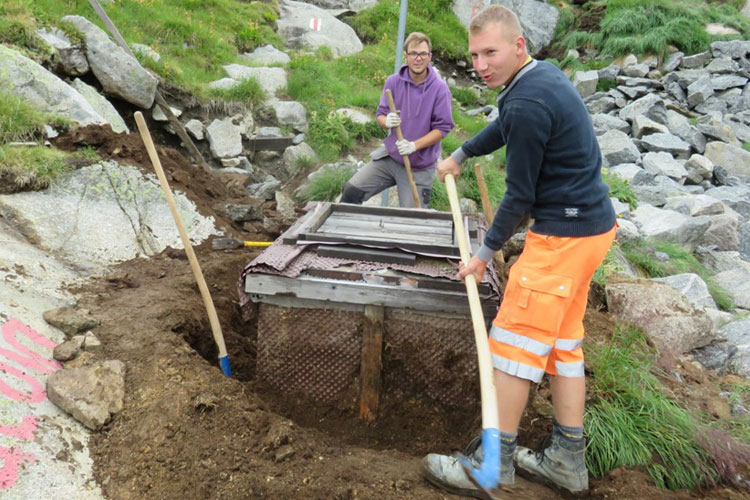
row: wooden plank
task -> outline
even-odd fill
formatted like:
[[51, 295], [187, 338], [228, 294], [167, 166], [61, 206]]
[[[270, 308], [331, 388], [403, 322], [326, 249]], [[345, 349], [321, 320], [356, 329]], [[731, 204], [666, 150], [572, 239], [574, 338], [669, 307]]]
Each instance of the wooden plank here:
[[452, 214], [448, 212], [441, 212], [427, 209], [380, 207], [366, 206], [350, 204], [334, 204], [333, 208], [333, 212], [352, 213], [360, 213], [378, 215], [395, 216], [430, 219], [448, 220], [452, 222]]
[[249, 145], [248, 149], [252, 151], [284, 151], [285, 149], [293, 144], [293, 137], [256, 137], [248, 140]]
[[366, 305], [365, 310], [362, 337], [362, 345], [360, 369], [360, 400], [359, 419], [369, 422], [374, 421], [378, 410], [381, 386], [382, 349], [384, 332], [384, 308], [380, 306]]
[[[465, 286], [463, 282], [451, 280], [443, 278], [432, 278], [424, 276], [376, 273], [368, 271], [329, 269], [309, 269], [305, 272], [310, 276], [338, 280], [361, 281], [371, 283], [376, 283], [422, 290], [436, 290], [457, 292], [461, 295], [465, 295]], [[479, 293], [484, 296], [488, 296], [492, 293], [488, 284], [483, 282], [477, 284]]]
[[[264, 296], [272, 296], [316, 300], [324, 302], [370, 305], [378, 305], [405, 310], [409, 309], [434, 312], [456, 313], [469, 316], [470, 312], [468, 300], [465, 293], [436, 290], [418, 290], [385, 285], [337, 280], [327, 280], [303, 275], [293, 278], [255, 273], [251, 273], [245, 276], [245, 293], [256, 294], [260, 302], [264, 301]], [[494, 318], [497, 306], [496, 299], [492, 297], [482, 297], [486, 318]]]
[[351, 220], [376, 219], [385, 219], [394, 224], [408, 224], [421, 225], [431, 227], [452, 228], [453, 224], [451, 221], [440, 219], [429, 219], [411, 216], [407, 217], [391, 215], [340, 212], [335, 210], [335, 207], [330, 216], [331, 219]]
[[432, 238], [438, 238], [449, 242], [452, 235], [452, 228], [448, 227], [428, 227], [418, 224], [399, 224], [383, 219], [363, 219], [359, 220], [343, 219], [328, 217], [326, 220], [317, 230], [323, 232], [330, 232], [349, 233], [350, 231], [373, 232], [377, 232], [385, 234], [392, 234], [411, 235], [416, 234]]
[[323, 223], [330, 213], [331, 209], [331, 205], [328, 203], [321, 203], [315, 207], [311, 214], [306, 214], [301, 220], [302, 222], [284, 233], [282, 240], [282, 244], [291, 245], [296, 244], [300, 233], [304, 233], [310, 231], [312, 227], [319, 227], [319, 225]]
[[451, 246], [432, 244], [423, 244], [406, 241], [400, 242], [395, 242], [383, 239], [369, 238], [361, 238], [342, 235], [334, 235], [318, 233], [301, 233], [297, 235], [297, 241], [303, 240], [307, 243], [328, 243], [332, 242], [343, 243], [366, 246], [396, 248], [401, 248], [420, 253], [440, 256], [453, 257], [459, 257], [459, 250], [457, 246]]
[[321, 245], [317, 249], [317, 255], [324, 257], [328, 257], [359, 260], [408, 265], [413, 265], [416, 261], [416, 255], [392, 250], [384, 250], [368, 248], [343, 246], [342, 245], [332, 246]]
[[429, 244], [437, 244], [451, 246], [452, 241], [449, 235], [438, 235], [421, 233], [417, 233], [384, 231], [377, 226], [359, 225], [354, 224], [346, 226], [327, 226], [325, 223], [317, 232], [311, 234], [325, 234], [332, 235], [337, 234], [348, 237], [371, 238], [384, 241], [390, 241], [397, 242], [402, 241]]

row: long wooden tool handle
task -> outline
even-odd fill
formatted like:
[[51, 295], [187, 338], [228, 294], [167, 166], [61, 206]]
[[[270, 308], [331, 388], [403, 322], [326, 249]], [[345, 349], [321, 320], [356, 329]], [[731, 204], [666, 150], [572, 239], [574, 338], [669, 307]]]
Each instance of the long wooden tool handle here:
[[[482, 429], [498, 429], [498, 424], [497, 395], [496, 395], [493, 377], [493, 367], [490, 354], [489, 343], [476, 281], [474, 274], [469, 274], [464, 279], [468, 296], [477, 349], [482, 407]], [[468, 265], [471, 256], [462, 217], [454, 178], [452, 174], [446, 174], [445, 183], [448, 195], [459, 246], [460, 255], [464, 266]]]
[[[482, 208], [488, 224], [488, 228], [491, 227], [494, 219], [494, 215], [491, 203], [489, 198], [488, 191], [483, 172], [479, 163], [475, 163], [474, 166], [478, 189], [479, 189]], [[502, 268], [505, 263], [505, 261], [502, 249], [495, 253], [495, 261], [499, 266], [502, 276]]]
[[[417, 208], [421, 208], [419, 196], [413, 176], [410, 163], [408, 156], [402, 155], [403, 159], [414, 201]], [[385, 91], [390, 111], [395, 113], [397, 111], [395, 105], [390, 88], [385, 90]], [[403, 139], [403, 135], [399, 124], [396, 128], [397, 137], [399, 141]]]
[[170, 188], [142, 113], [138, 111], [134, 115], [138, 128], [158, 178], [184, 246], [192, 270], [199, 287], [202, 298], [207, 311], [215, 342], [219, 351], [219, 358], [226, 358], [227, 354], [223, 336], [215, 308], [206, 283], [189, 238], [180, 217]]

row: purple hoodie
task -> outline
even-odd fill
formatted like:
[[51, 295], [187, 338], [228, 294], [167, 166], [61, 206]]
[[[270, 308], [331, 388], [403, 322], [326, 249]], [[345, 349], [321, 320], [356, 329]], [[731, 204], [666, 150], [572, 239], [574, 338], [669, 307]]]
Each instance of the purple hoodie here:
[[[406, 140], [415, 141], [435, 129], [440, 130], [444, 138], [454, 127], [451, 108], [451, 93], [446, 83], [437, 76], [432, 66], [428, 64], [428, 74], [424, 81], [418, 84], [411, 79], [407, 65], [403, 65], [397, 74], [390, 75], [385, 83], [379, 106], [376, 115], [386, 115], [389, 110], [385, 89], [391, 89], [396, 109], [400, 111], [402, 135]], [[434, 168], [441, 153], [441, 143], [439, 141], [431, 146], [417, 151], [409, 156], [411, 165], [414, 170]], [[391, 159], [403, 164], [403, 159], [396, 146], [397, 135], [394, 127], [384, 142]]]

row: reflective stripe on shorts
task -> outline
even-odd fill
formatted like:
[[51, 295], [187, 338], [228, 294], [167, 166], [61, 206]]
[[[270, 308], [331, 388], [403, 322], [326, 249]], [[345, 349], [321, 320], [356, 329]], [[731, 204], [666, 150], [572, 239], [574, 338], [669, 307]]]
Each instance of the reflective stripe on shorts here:
[[494, 367], [508, 374], [538, 382], [545, 373], [567, 377], [584, 377], [583, 336], [583, 324], [590, 283], [594, 273], [605, 257], [614, 239], [616, 227], [606, 233], [588, 237], [558, 237], [543, 235], [528, 231], [523, 252], [515, 264], [511, 267], [502, 303], [490, 331], [490, 348]]

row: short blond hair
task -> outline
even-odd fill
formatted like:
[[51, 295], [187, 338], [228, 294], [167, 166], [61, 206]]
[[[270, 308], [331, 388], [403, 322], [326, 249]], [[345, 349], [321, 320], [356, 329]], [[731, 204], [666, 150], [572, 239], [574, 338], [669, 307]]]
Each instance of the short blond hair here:
[[523, 32], [520, 22], [516, 14], [508, 8], [498, 5], [490, 5], [479, 12], [471, 19], [469, 27], [469, 32], [474, 35], [479, 34], [491, 24], [498, 24], [503, 37], [509, 39], [514, 39], [519, 36], [522, 36]]
[[428, 47], [428, 51], [431, 52], [431, 42], [429, 37], [423, 33], [419, 32], [413, 32], [409, 34], [404, 43], [404, 50], [408, 51], [410, 45], [415, 44], [419, 44], [423, 42], [427, 43]]

